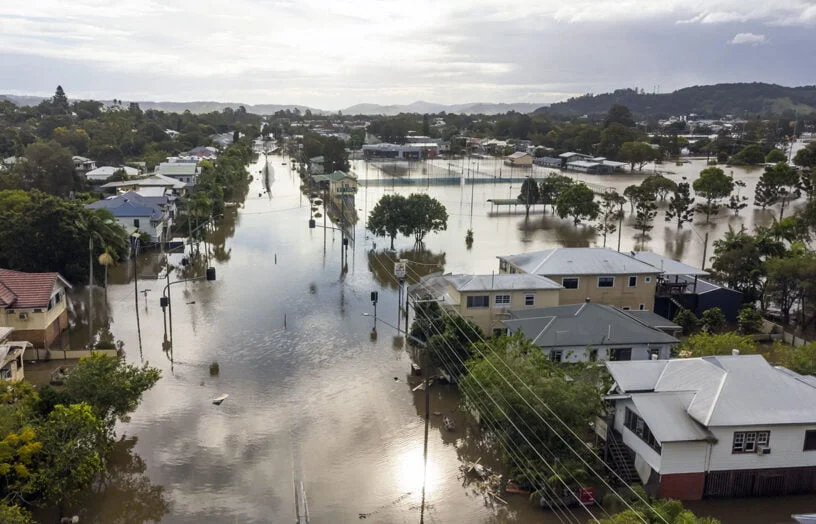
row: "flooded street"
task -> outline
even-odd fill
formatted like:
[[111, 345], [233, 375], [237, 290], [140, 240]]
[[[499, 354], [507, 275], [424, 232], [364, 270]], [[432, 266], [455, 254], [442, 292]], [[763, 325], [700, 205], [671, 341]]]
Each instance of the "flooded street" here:
[[[281, 157], [269, 157], [274, 176], [267, 194], [260, 176], [264, 157], [249, 170], [255, 178], [244, 206], [230, 209], [212, 237], [217, 281], [173, 284], [173, 354], [163, 351], [164, 321], [159, 302], [164, 282], [154, 278], [162, 270], [155, 253], [139, 257], [138, 305], [141, 333], [137, 332], [132, 265], [125, 263], [111, 270], [107, 299], [100, 290], [97, 304], [116, 339], [123, 341], [128, 362], [147, 362], [162, 369], [163, 379], [148, 393], [130, 421], [117, 429], [123, 437], [105, 480], [77, 505], [85, 522], [139, 522], [152, 519], [167, 523], [256, 523], [295, 522], [295, 486], [303, 482], [311, 523], [376, 522], [419, 522], [423, 473], [424, 395], [411, 390], [410, 361], [396, 330], [380, 324], [376, 340], [370, 336], [372, 326], [370, 292], [379, 291], [378, 316], [390, 323], [398, 323], [396, 282], [393, 277], [393, 255], [380, 253], [389, 241], [365, 235], [365, 216], [384, 193], [426, 191], [448, 207], [448, 230], [427, 238], [424, 253], [412, 253], [413, 239], [397, 238], [396, 249], [417, 264], [410, 264], [412, 275], [436, 271], [489, 273], [498, 269], [497, 255], [562, 246], [600, 245], [592, 231], [534, 208], [528, 221], [522, 211], [493, 213], [487, 199], [516, 197], [520, 183], [500, 182], [459, 186], [361, 186], [354, 203], [359, 217], [348, 253], [348, 271], [342, 271], [340, 232], [307, 227], [311, 208], [299, 191], [300, 180]], [[510, 506], [494, 506], [460, 478], [459, 467], [464, 460], [497, 465], [497, 457], [485, 454], [478, 430], [470, 417], [458, 412], [456, 391], [448, 386], [431, 388], [431, 410], [454, 416], [457, 432], [445, 432], [440, 417], [431, 417], [426, 493], [426, 521], [443, 523], [556, 522], [555, 516], [532, 507], [523, 495], [510, 499]], [[714, 252], [710, 244], [730, 226], [768, 224], [776, 211], [754, 211], [751, 205], [736, 218], [723, 213], [709, 227], [699, 222], [679, 233], [658, 215], [651, 239], [636, 239], [626, 217], [620, 249], [648, 249], [697, 265], [702, 262], [704, 232], [710, 232], [708, 256]], [[789, 499], [703, 502], [691, 506], [696, 512], [713, 514], [726, 522], [788, 522], [793, 510], [816, 510], [816, 496]], [[574, 177], [622, 189], [646, 177], [642, 174]], [[704, 166], [704, 160], [682, 166], [660, 165], [676, 181], [684, 174], [692, 180]], [[734, 176], [747, 182], [744, 192], [751, 198], [761, 171], [734, 170]], [[353, 169], [362, 178], [386, 177], [371, 165], [354, 161]], [[478, 172], [491, 175], [498, 166], [482, 159]], [[475, 239], [472, 251], [465, 248], [465, 231], [472, 226]], [[449, 168], [438, 160], [426, 168], [440, 176]], [[79, 346], [85, 331], [78, 325], [71, 342]], [[210, 400], [225, 392], [230, 398], [215, 407]], [[218, 362], [221, 373], [210, 376], [210, 363]], [[182, 254], [169, 257], [178, 266]], [[607, 244], [616, 248], [617, 234]]]

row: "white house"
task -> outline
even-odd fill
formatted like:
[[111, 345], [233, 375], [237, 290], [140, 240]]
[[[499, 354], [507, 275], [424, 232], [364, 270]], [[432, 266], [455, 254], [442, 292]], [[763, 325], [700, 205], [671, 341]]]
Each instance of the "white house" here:
[[[665, 331], [680, 327], [654, 314], [649, 317], [639, 317], [611, 306], [585, 302], [584, 303], [529, 309], [517, 309], [509, 311], [509, 318], [502, 322], [511, 333], [520, 332], [539, 346], [553, 360], [559, 362], [575, 362], [601, 360], [630, 360], [669, 359], [672, 347], [680, 341]], [[644, 312], [631, 312], [639, 314]]]
[[153, 242], [166, 242], [170, 237], [173, 219], [171, 202], [165, 196], [159, 201], [155, 198], [142, 196], [133, 190], [124, 194], [98, 201], [88, 205], [89, 209], [108, 209], [129, 235], [137, 231], [149, 234]]
[[76, 155], [72, 157], [74, 165], [74, 170], [76, 174], [82, 175], [97, 168], [95, 161], [85, 157]]
[[611, 419], [599, 421], [597, 432], [607, 443], [608, 456], [621, 458], [621, 448], [633, 461], [638, 475], [650, 493], [659, 497], [686, 500], [714, 497], [774, 496], [816, 492], [816, 377], [799, 375], [784, 368], [771, 366], [761, 355], [732, 355], [662, 361], [606, 362], [615, 384], [606, 397], [612, 408]]
[[195, 161], [189, 162], [180, 161], [178, 162], [164, 162], [159, 164], [156, 168], [155, 173], [164, 176], [183, 182], [188, 188], [196, 186], [197, 178], [200, 173], [200, 169]]
[[101, 166], [85, 173], [86, 180], [93, 182], [105, 181], [116, 172], [120, 170], [124, 170], [125, 174], [130, 178], [139, 176], [140, 173], [138, 169], [126, 166]]

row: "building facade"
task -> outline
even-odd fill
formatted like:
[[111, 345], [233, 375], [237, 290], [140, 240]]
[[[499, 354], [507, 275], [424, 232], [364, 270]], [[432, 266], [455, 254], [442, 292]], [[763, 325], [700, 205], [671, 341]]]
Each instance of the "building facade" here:
[[607, 398], [611, 408], [611, 419], [604, 439], [606, 443], [622, 441], [640, 479], [652, 496], [689, 500], [711, 497], [773, 496], [816, 492], [816, 377], [798, 375], [786, 369], [772, 366], [760, 355], [733, 355], [662, 361], [606, 363], [615, 383]]
[[38, 347], [48, 347], [68, 326], [67, 300], [66, 291], [72, 287], [59, 273], [27, 273], [0, 268], [0, 326], [14, 329], [16, 338], [30, 342]]
[[542, 251], [498, 257], [500, 262], [499, 269], [501, 273], [518, 273], [535, 274], [549, 278], [562, 286], [560, 304], [574, 304], [586, 301], [614, 306], [626, 310], [639, 310], [652, 311], [654, 307], [657, 278], [661, 270], [629, 255], [605, 248], [556, 248]]
[[409, 293], [417, 300], [435, 300], [443, 307], [477, 324], [485, 335], [500, 335], [508, 331], [503, 322], [509, 318], [511, 310], [520, 310], [558, 305], [560, 286], [548, 279], [532, 275], [447, 275], [434, 274], [425, 277], [417, 284], [409, 288]]

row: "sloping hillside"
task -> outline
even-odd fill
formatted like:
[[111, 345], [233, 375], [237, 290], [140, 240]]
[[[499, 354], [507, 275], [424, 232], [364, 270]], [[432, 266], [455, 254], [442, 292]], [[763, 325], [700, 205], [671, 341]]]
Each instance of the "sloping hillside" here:
[[593, 115], [605, 113], [614, 104], [625, 104], [634, 113], [641, 116], [664, 116], [694, 113], [706, 117], [718, 117], [728, 114], [737, 116], [779, 114], [788, 111], [797, 111], [801, 114], [816, 114], [816, 86], [789, 87], [763, 83], [731, 83], [689, 87], [665, 94], [649, 94], [633, 89], [622, 89], [609, 93], [577, 97], [545, 107], [540, 108], [535, 112], [567, 116]]

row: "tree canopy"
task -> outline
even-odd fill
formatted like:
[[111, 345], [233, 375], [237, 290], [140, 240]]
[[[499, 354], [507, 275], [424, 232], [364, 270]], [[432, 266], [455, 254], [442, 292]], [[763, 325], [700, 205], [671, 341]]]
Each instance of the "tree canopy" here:
[[600, 206], [594, 199], [594, 193], [589, 187], [582, 183], [576, 183], [565, 189], [558, 197], [556, 203], [556, 210], [559, 217], [562, 218], [571, 217], [576, 226], [583, 220], [594, 220], [598, 215], [600, 211]]

